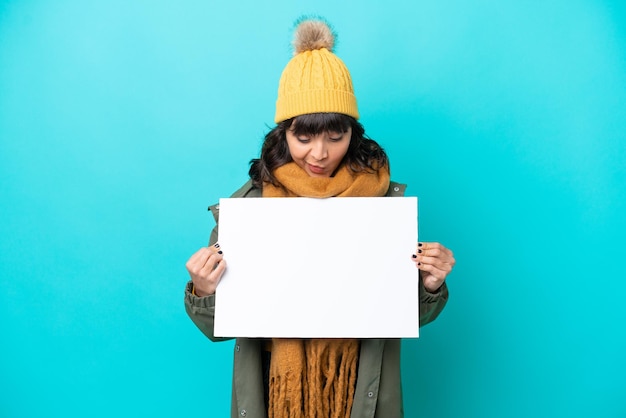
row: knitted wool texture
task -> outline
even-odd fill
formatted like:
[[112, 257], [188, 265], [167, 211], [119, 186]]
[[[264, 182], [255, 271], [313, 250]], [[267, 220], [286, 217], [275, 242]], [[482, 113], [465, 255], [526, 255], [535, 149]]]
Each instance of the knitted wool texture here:
[[315, 339], [309, 340], [287, 339], [273, 339], [270, 372], [270, 388], [268, 418], [349, 418], [354, 397], [357, 373], [359, 341], [355, 339]]
[[[268, 414], [269, 418], [349, 418], [353, 402], [357, 375], [359, 341], [355, 339], [272, 339], [271, 354]], [[340, 196], [368, 197], [385, 195], [390, 183], [389, 171], [386, 167], [373, 173], [354, 173], [342, 165], [334, 177], [324, 178], [311, 177], [293, 161], [275, 169], [274, 175], [285, 189], [266, 183], [263, 188], [263, 197], [315, 197], [322, 198]]]
[[351, 77], [346, 65], [332, 51], [334, 44], [334, 34], [328, 25], [320, 20], [305, 20], [300, 23], [296, 29], [293, 44], [296, 53], [283, 70], [279, 83], [278, 94], [276, 105], [275, 122], [279, 123], [290, 118], [303, 114], [328, 112], [345, 114], [358, 119], [359, 115]]
[[312, 197], [316, 198], [337, 197], [371, 197], [384, 196], [389, 186], [390, 180], [390, 174], [387, 167], [372, 173], [366, 172], [354, 173], [344, 165], [340, 166], [334, 177], [311, 177], [293, 161], [274, 170], [274, 175], [284, 189], [265, 182], [263, 189], [263, 197]]

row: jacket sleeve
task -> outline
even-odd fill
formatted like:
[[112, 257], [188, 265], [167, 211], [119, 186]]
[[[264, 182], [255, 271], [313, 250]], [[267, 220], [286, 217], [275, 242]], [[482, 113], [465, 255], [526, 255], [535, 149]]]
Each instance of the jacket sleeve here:
[[421, 278], [420, 277], [419, 284], [420, 306], [420, 312], [419, 325], [423, 326], [435, 320], [446, 305], [448, 298], [448, 289], [445, 281], [437, 292], [433, 293], [427, 291], [423, 285]]
[[193, 284], [190, 280], [186, 286], [184, 299], [185, 309], [188, 315], [192, 321], [204, 335], [214, 342], [225, 341], [232, 338], [214, 337], [215, 294], [204, 297], [199, 297], [192, 294], [192, 288]]
[[[193, 294], [193, 284], [190, 280], [186, 286], [184, 300], [185, 309], [187, 314], [200, 331], [211, 340], [215, 342], [229, 340], [233, 338], [214, 337], [215, 294], [204, 297], [198, 297]], [[230, 196], [234, 198], [243, 197], [256, 197], [260, 196], [260, 191], [252, 186], [251, 181], [247, 181], [241, 188]], [[212, 214], [216, 224], [210, 235], [208, 246], [215, 244], [218, 240], [219, 216], [219, 204], [214, 204], [208, 208]]]

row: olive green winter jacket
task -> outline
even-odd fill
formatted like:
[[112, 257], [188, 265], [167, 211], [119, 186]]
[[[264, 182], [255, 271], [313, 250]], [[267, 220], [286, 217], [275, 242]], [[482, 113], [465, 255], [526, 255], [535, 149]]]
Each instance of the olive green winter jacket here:
[[[350, 418], [399, 418], [404, 417], [401, 385], [400, 362], [401, 339], [361, 339], [356, 389]], [[262, 362], [263, 339], [237, 338], [234, 347], [234, 355], [231, 406], [231, 418], [267, 418], [264, 397]], [[186, 287], [184, 300], [187, 313], [199, 329], [212, 341], [223, 341], [227, 339], [215, 337], [213, 332], [215, 304], [215, 295], [204, 297], [198, 297], [192, 294], [192, 285], [190, 281]], [[445, 284], [435, 293], [430, 293], [425, 290], [420, 279], [420, 327], [434, 320], [444, 308], [448, 298], [448, 290]], [[249, 181], [230, 197], [261, 197], [261, 190], [255, 189]], [[403, 196], [406, 186], [392, 181], [386, 196]], [[216, 223], [219, 222], [219, 205], [214, 205], [209, 208], [215, 217]], [[209, 246], [217, 242], [218, 225], [212, 231]]]

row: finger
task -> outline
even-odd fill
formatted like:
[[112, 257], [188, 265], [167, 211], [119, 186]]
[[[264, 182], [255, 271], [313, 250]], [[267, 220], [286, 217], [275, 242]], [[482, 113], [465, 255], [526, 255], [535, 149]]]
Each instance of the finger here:
[[196, 264], [199, 259], [203, 258], [204, 255], [206, 251], [206, 247], [202, 247], [192, 255], [188, 260], [188, 264]]
[[213, 282], [221, 276], [226, 267], [226, 261], [222, 259], [216, 260], [218, 259], [212, 259], [216, 263], [208, 263], [200, 272], [198, 276], [201, 280]]
[[227, 266], [226, 261], [222, 259], [216, 266], [207, 276], [203, 278], [199, 278], [198, 283], [194, 282], [198, 288], [202, 287], [201, 291], [202, 291], [208, 294], [214, 294], [219, 283]]
[[440, 254], [452, 257], [452, 251], [447, 248], [439, 243], [435, 242], [421, 242], [423, 243], [418, 243], [417, 250], [418, 253], [422, 253], [426, 255], [435, 256]]
[[198, 263], [202, 262], [206, 264], [208, 258], [217, 253], [222, 254], [222, 251], [218, 243], [208, 247], [204, 247], [199, 251], [202, 253], [202, 257], [198, 259]]
[[417, 260], [424, 266], [432, 266], [440, 270], [445, 271], [451, 271], [453, 264], [451, 260], [443, 260], [437, 257], [422, 257]]
[[440, 248], [445, 248], [444, 246], [437, 242], [419, 242], [418, 245], [419, 248], [427, 249]]
[[210, 257], [206, 260], [205, 264], [200, 268], [199, 274], [204, 277], [208, 277], [208, 276], [217, 266], [223, 259], [223, 255], [220, 249], [218, 252], [213, 252]]
[[455, 262], [454, 256], [451, 250], [438, 243], [419, 243], [417, 249], [416, 253], [418, 256], [418, 258], [423, 257], [432, 257], [437, 258], [443, 262], [449, 264], [453, 266]]
[[226, 260], [221, 260], [217, 265], [212, 274], [215, 275], [216, 283], [216, 285], [220, 281], [223, 274], [227, 266]]
[[198, 274], [209, 262], [211, 256], [217, 253], [221, 254], [221, 250], [213, 246], [209, 247], [203, 247], [196, 252], [188, 261], [186, 265], [187, 270], [196, 274]]
[[202, 247], [195, 253], [190, 257], [186, 264], [187, 270], [192, 271], [197, 271], [205, 265], [206, 261], [211, 254], [206, 247]]
[[443, 276], [437, 275], [439, 277], [444, 277], [452, 270], [452, 266], [448, 264], [444, 263], [434, 263], [432, 258], [424, 257], [413, 255], [412, 261], [415, 263], [417, 269], [428, 272], [432, 273], [438, 271], [443, 273]]
[[418, 249], [421, 249], [425, 251], [436, 250], [440, 251], [441, 252], [450, 252], [450, 250], [441, 244], [437, 242], [422, 242], [418, 243]]
[[443, 281], [447, 276], [449, 272], [450, 271], [442, 270], [432, 265], [428, 264], [421, 264], [418, 268], [422, 271], [428, 273], [433, 276], [437, 279]]

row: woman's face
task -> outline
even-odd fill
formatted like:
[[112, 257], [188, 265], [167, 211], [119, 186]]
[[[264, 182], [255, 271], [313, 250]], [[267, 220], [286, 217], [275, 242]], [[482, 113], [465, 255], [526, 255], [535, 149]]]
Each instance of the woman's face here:
[[314, 135], [295, 135], [293, 124], [286, 132], [287, 144], [292, 158], [294, 162], [312, 177], [330, 177], [338, 167], [346, 154], [350, 143], [352, 128], [348, 127], [347, 131], [343, 133], [329, 131]]

